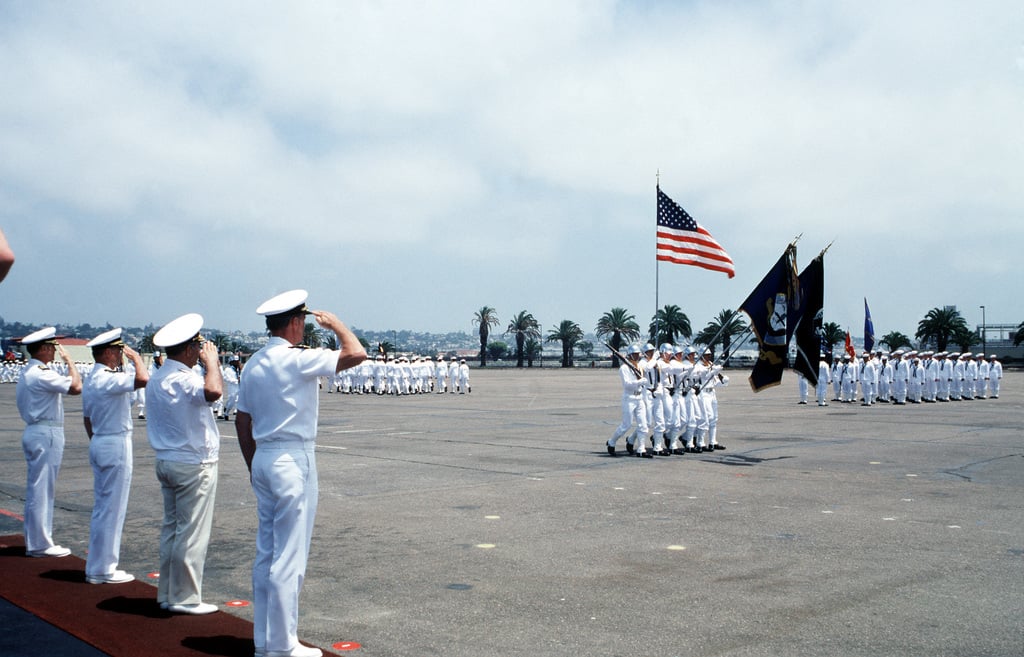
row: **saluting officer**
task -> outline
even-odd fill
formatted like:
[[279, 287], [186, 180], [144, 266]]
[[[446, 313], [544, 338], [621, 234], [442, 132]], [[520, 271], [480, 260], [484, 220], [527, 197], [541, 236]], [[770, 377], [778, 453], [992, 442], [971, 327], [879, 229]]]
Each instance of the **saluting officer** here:
[[[30, 358], [16, 385], [16, 401], [19, 412], [26, 425], [22, 438], [22, 445], [27, 464], [27, 481], [24, 518], [26, 554], [33, 557], [63, 557], [70, 554], [70, 550], [52, 542], [52, 526], [56, 479], [61, 465], [65, 440], [64, 425], [63, 395], [79, 395], [82, 390], [82, 379], [74, 363], [56, 339], [56, 327], [47, 327], [22, 338], [21, 343], [28, 351]], [[58, 354], [66, 365], [68, 375], [59, 374], [50, 364]]]
[[[322, 651], [299, 644], [297, 634], [299, 595], [305, 574], [318, 500], [318, 481], [315, 456], [319, 396], [316, 382], [320, 376], [332, 377], [339, 371], [357, 366], [368, 357], [357, 337], [333, 313], [306, 308], [307, 291], [294, 290], [275, 296], [258, 307], [256, 312], [264, 316], [271, 337], [267, 345], [253, 355], [242, 370], [236, 426], [239, 444], [249, 472], [257, 502], [258, 524], [256, 556], [253, 566], [254, 642], [257, 654], [269, 657], [320, 657]], [[340, 350], [301, 348], [306, 314], [312, 314], [319, 325], [336, 333]]]
[[[173, 613], [200, 615], [216, 612], [217, 606], [202, 602], [202, 581], [212, 525], [214, 504], [217, 490], [220, 437], [211, 405], [223, 395], [223, 384], [216, 345], [200, 336], [204, 318], [200, 314], [190, 313], [177, 318], [160, 329], [153, 338], [154, 344], [165, 351], [168, 359], [147, 382], [147, 428], [148, 440], [156, 455], [155, 467], [163, 498], [164, 515], [160, 538], [160, 573], [157, 592], [157, 603]], [[195, 372], [198, 363], [203, 365], [203, 376]]]
[[[132, 417], [132, 392], [143, 389], [150, 378], [141, 356], [122, 341], [122, 328], [116, 328], [98, 335], [87, 343], [96, 364], [84, 385], [83, 396], [83, 420], [89, 440], [89, 458], [94, 477], [94, 504], [91, 516], [88, 553], [85, 570], [86, 581], [92, 584], [122, 583], [134, 580], [134, 576], [118, 568], [122, 532], [126, 513], [133, 470]], [[123, 359], [126, 355], [133, 362], [134, 369], [131, 373], [123, 369]]]

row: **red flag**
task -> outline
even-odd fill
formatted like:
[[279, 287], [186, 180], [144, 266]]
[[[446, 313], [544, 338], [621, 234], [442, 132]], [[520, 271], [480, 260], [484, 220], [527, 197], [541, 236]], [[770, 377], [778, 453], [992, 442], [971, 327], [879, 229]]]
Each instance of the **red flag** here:
[[845, 337], [845, 351], [852, 359], [856, 359], [856, 352], [853, 346], [851, 336], [848, 330]]
[[658, 188], [658, 206], [656, 242], [656, 259], [680, 264], [691, 265], [725, 273], [731, 278], [736, 274], [732, 259], [708, 231], [701, 226], [683, 209]]

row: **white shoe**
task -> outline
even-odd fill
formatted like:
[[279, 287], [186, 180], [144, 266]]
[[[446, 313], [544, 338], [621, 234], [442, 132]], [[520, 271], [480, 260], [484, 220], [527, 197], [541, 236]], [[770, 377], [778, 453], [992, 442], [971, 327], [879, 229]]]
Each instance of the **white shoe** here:
[[65, 557], [71, 554], [70, 550], [59, 545], [55, 545], [43, 550], [26, 551], [26, 555], [30, 557], [42, 558], [43, 557]]
[[134, 576], [122, 570], [116, 570], [111, 574], [107, 575], [93, 576], [86, 575], [86, 581], [91, 584], [116, 584], [129, 582], [135, 580]]
[[297, 644], [292, 650], [278, 651], [265, 651], [265, 657], [321, 657], [323, 653], [320, 649]]
[[216, 605], [205, 603], [195, 603], [193, 604], [174, 604], [168, 605], [167, 610], [173, 613], [187, 614], [192, 615], [204, 615], [213, 613], [219, 611]]

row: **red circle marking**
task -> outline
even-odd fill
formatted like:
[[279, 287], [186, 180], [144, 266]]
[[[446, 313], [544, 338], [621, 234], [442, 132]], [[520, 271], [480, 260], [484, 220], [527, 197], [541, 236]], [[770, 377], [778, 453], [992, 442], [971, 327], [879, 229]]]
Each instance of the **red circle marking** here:
[[250, 605], [249, 601], [243, 600], [233, 600], [226, 602], [226, 606], [233, 607], [246, 607]]
[[360, 648], [362, 646], [358, 643], [349, 641], [341, 641], [343, 642], [338, 642], [332, 645], [333, 649], [341, 651], [355, 650]]
[[151, 579], [159, 579], [159, 572], [151, 572], [147, 574], [147, 577]]

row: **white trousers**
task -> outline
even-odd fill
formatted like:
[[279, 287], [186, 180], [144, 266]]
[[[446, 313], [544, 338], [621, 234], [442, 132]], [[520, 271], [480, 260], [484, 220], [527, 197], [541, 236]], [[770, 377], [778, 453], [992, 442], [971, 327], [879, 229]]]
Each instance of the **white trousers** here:
[[88, 552], [85, 570], [87, 578], [113, 574], [117, 568], [123, 527], [128, 503], [133, 467], [132, 432], [122, 434], [94, 435], [89, 446], [89, 458], [94, 477], [94, 504], [91, 517]]
[[622, 419], [609, 442], [613, 447], [619, 438], [626, 434], [635, 423], [637, 427], [637, 434], [641, 437], [638, 447], [646, 447], [646, 436], [649, 431], [647, 421], [645, 408], [642, 399], [639, 395], [624, 394], [621, 401], [622, 413]]
[[202, 580], [212, 523], [218, 476], [218, 463], [190, 464], [156, 459], [156, 471], [163, 495], [164, 513], [160, 544], [160, 572], [157, 595], [157, 603], [178, 604], [194, 604], [202, 602]]
[[46, 424], [34, 424], [26, 427], [23, 433], [22, 444], [27, 464], [27, 482], [24, 515], [24, 530], [26, 551], [41, 551], [53, 546], [52, 527], [56, 480], [61, 466], [65, 439], [62, 426], [50, 426]]
[[256, 558], [253, 567], [254, 643], [257, 650], [274, 651], [288, 651], [298, 645], [298, 599], [304, 580], [318, 500], [318, 481], [313, 442], [289, 441], [285, 443], [265, 442], [258, 444], [252, 465], [252, 486], [257, 499], [258, 525]]

